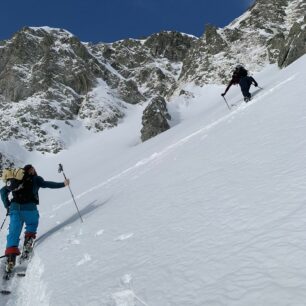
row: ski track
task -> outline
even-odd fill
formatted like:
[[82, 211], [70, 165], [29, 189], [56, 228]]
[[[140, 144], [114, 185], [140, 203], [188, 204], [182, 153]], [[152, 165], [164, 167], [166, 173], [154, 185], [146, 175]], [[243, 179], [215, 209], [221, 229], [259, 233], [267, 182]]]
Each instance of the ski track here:
[[2, 305], [11, 306], [49, 306], [49, 295], [47, 292], [47, 285], [40, 279], [44, 272], [44, 268], [40, 259], [36, 254], [31, 260], [27, 269], [26, 276], [22, 278], [15, 276], [15, 282], [13, 287], [13, 291], [8, 300], [6, 304]]
[[135, 294], [132, 283], [133, 279], [131, 275], [129, 274], [125, 274], [121, 279], [121, 284], [124, 288], [123, 290], [119, 291], [116, 292], [112, 294], [112, 298], [115, 302], [115, 306], [134, 306], [138, 305], [149, 306], [145, 301]]
[[[145, 158], [139, 161], [134, 165], [111, 177], [105, 181], [99, 184], [94, 186], [86, 191], [75, 196], [75, 199], [79, 199], [89, 194], [90, 193], [118, 180], [136, 169], [147, 165], [155, 161], [164, 157], [165, 155], [170, 153], [178, 147], [183, 145], [196, 136], [200, 134], [205, 133], [210, 130], [227, 120], [232, 119], [238, 114], [242, 112], [248, 108], [253, 106], [257, 102], [261, 100], [272, 93], [279, 88], [285, 85], [285, 84], [294, 80], [298, 74], [295, 74], [283, 81], [275, 85], [271, 88], [264, 89], [262, 90], [267, 91], [257, 95], [256, 97], [248, 103], [236, 108], [226, 115], [198, 130], [185, 137], [173, 144], [168, 146], [163, 150], [159, 152], [156, 152]], [[56, 206], [53, 210], [54, 211], [61, 209], [64, 206], [72, 202], [72, 200], [68, 200]]]

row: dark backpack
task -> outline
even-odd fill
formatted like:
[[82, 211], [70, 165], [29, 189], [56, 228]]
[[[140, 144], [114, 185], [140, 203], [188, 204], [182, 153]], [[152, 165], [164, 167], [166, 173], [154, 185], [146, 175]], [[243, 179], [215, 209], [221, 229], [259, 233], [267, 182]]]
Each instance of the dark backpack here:
[[236, 66], [236, 67], [234, 71], [234, 74], [238, 77], [240, 77], [238, 78], [244, 77], [248, 75], [248, 71], [241, 65], [240, 65]]

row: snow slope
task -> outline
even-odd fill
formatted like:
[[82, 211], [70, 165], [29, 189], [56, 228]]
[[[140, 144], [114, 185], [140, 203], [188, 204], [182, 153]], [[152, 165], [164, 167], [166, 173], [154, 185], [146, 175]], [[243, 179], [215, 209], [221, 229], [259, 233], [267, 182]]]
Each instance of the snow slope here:
[[[142, 144], [137, 133], [140, 129], [143, 106], [130, 106], [130, 115], [116, 128], [81, 140], [68, 150], [57, 155], [33, 156], [32, 162], [44, 179], [60, 181], [63, 177], [57, 173], [57, 163], [62, 162], [84, 219], [83, 225], [79, 220], [68, 190], [40, 190], [40, 206], [41, 220], [35, 253], [26, 278], [18, 280], [14, 294], [0, 300], [0, 305], [102, 306], [198, 306], [305, 305], [306, 255], [305, 237], [306, 199], [305, 175], [306, 161], [306, 105], [305, 100], [306, 56], [281, 71], [272, 65], [254, 77], [265, 90], [258, 91], [251, 102], [229, 111], [220, 95], [225, 88], [211, 85], [200, 88], [189, 85], [185, 89], [192, 92], [194, 96], [174, 98], [170, 103], [170, 110], [174, 119], [170, 130]], [[238, 88], [231, 88], [227, 96], [229, 103], [235, 103], [242, 98]], [[4, 250], [5, 230], [0, 238]]]

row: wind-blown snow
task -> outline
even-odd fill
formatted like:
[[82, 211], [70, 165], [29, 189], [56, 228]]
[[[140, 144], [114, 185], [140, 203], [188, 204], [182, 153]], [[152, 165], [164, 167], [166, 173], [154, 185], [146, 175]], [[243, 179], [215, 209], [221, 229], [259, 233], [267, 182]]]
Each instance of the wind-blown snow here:
[[[187, 306], [304, 305], [306, 299], [305, 286], [306, 274], [305, 219], [306, 215], [305, 158], [306, 107], [305, 98], [306, 56], [280, 72], [274, 65], [254, 76], [264, 91], [253, 88], [254, 98], [249, 104], [243, 104], [238, 87], [231, 88], [226, 98], [230, 104], [238, 104], [230, 112], [220, 95], [225, 89], [221, 86], [194, 87], [190, 84], [185, 88], [191, 95], [177, 97], [170, 101], [169, 107], [173, 120], [170, 130], [144, 143], [140, 143], [139, 136], [143, 106], [131, 106], [129, 115], [115, 128], [96, 135], [83, 137], [69, 149], [57, 155], [35, 156], [30, 160], [45, 179], [61, 181], [63, 177], [57, 173], [57, 163], [62, 162], [85, 222], [80, 222], [68, 189], [40, 191], [41, 222], [34, 256], [26, 277], [17, 281], [15, 294], [1, 300], [0, 305], [43, 305], [62, 306], [71, 305], [136, 306], [140, 305], [159, 306]], [[0, 235], [4, 249], [5, 230]]]

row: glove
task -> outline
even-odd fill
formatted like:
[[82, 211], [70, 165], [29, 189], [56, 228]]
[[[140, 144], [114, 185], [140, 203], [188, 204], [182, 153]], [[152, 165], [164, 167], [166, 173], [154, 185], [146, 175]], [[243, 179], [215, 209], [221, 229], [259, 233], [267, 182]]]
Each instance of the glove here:
[[258, 83], [255, 83], [254, 86], [257, 87], [258, 87]]
[[8, 216], [10, 212], [10, 208], [8, 206], [6, 209], [7, 211], [6, 216]]
[[224, 97], [225, 95], [225, 93], [222, 93], [221, 96]]
[[70, 180], [69, 179], [65, 179], [64, 182], [65, 187], [68, 186], [69, 186], [70, 182]]

